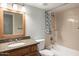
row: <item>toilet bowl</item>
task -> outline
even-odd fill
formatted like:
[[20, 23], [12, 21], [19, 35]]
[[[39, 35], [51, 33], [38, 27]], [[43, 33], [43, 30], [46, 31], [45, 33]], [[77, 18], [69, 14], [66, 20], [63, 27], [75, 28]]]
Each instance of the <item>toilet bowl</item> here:
[[50, 51], [52, 50], [45, 49], [40, 51], [39, 51], [42, 56], [54, 56], [54, 52]]
[[51, 50], [45, 49], [45, 39], [37, 39], [39, 40], [34, 40], [39, 43], [38, 45], [38, 49], [41, 56], [54, 56], [54, 54]]

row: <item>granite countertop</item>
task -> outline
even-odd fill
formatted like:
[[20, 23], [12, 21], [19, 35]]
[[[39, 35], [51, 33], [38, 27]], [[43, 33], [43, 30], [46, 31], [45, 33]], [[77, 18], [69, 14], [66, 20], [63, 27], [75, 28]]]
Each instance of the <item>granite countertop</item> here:
[[[25, 40], [20, 40], [16, 42], [12, 42], [0, 43], [0, 52], [2, 52], [10, 50], [19, 48], [30, 45], [35, 44], [37, 44], [37, 42], [32, 39], [23, 39]], [[9, 45], [13, 44], [17, 44], [15, 43], [26, 43], [24, 44], [19, 46], [9, 47]]]

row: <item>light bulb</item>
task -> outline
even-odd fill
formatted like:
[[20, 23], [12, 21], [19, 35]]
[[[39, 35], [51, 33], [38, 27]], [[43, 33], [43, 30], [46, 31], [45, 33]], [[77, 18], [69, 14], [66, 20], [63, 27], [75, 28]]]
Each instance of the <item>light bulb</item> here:
[[15, 10], [19, 9], [17, 7], [17, 4], [13, 4], [13, 9]]
[[1, 3], [1, 7], [6, 8], [7, 8], [7, 3]]
[[26, 12], [26, 8], [23, 6], [21, 11], [24, 12]]

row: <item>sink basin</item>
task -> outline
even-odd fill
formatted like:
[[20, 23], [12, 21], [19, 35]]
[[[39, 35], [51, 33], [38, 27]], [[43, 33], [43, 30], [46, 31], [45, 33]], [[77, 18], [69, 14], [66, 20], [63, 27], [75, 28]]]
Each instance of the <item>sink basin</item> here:
[[15, 47], [24, 45], [26, 43], [15, 43], [8, 45], [8, 47]]

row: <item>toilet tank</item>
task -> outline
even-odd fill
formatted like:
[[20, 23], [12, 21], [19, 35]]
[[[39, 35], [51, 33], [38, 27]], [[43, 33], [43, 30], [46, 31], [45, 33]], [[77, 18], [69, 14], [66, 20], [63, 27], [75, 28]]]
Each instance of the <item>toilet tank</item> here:
[[44, 49], [45, 47], [45, 39], [37, 39], [39, 40], [34, 40], [39, 43], [38, 46], [39, 51]]

